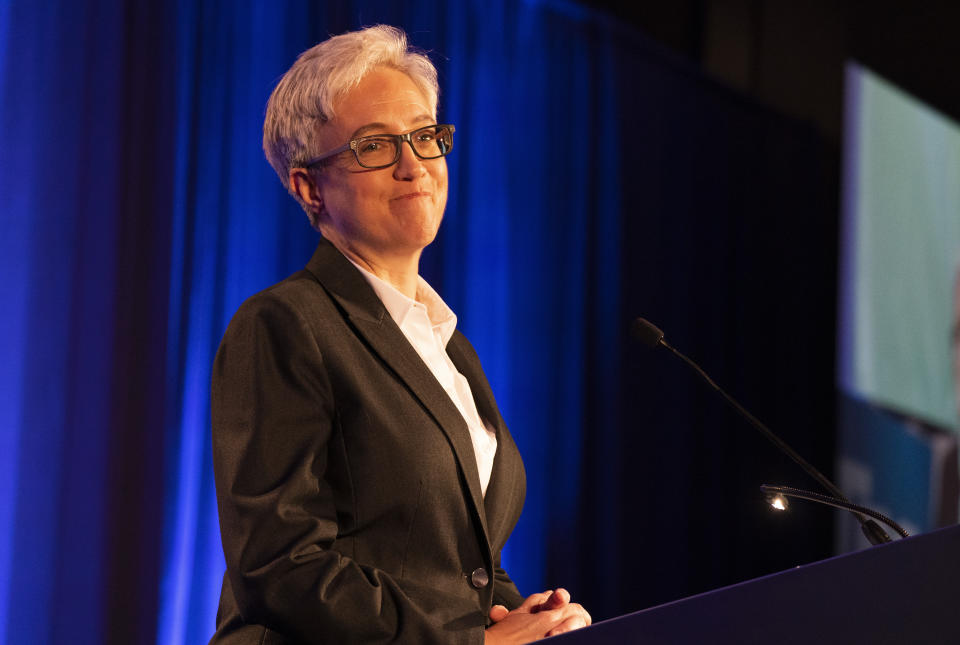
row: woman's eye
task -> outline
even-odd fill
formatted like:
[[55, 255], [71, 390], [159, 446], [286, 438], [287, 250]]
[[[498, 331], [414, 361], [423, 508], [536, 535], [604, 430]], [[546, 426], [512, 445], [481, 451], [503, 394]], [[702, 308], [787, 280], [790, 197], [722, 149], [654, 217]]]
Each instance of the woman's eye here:
[[361, 144], [360, 149], [360, 153], [367, 153], [379, 151], [381, 147], [381, 143], [378, 141], [366, 141]]

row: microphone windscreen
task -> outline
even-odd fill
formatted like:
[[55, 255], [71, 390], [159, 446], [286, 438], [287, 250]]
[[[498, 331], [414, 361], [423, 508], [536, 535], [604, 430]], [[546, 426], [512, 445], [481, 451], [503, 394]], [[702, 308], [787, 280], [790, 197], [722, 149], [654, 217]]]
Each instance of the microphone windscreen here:
[[631, 334], [634, 339], [650, 347], [656, 347], [664, 337], [664, 333], [657, 327], [642, 317], [634, 320], [631, 329]]

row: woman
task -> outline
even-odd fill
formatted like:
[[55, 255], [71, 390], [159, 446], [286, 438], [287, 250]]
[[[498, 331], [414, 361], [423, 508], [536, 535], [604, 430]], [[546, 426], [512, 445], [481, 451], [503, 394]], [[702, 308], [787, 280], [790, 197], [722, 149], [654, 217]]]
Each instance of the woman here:
[[452, 149], [454, 126], [436, 125], [437, 73], [425, 56], [407, 50], [403, 32], [380, 26], [334, 37], [303, 53], [279, 82], [268, 103], [263, 144], [270, 163], [323, 237], [306, 269], [247, 300], [230, 323], [215, 360], [212, 393], [214, 461], [222, 539], [227, 563], [214, 643], [522, 643], [590, 624], [590, 616], [561, 589], [523, 598], [500, 565], [500, 551], [520, 515], [525, 487], [522, 463], [471, 345], [455, 328], [456, 317], [418, 274], [419, 255], [437, 234], [447, 198], [446, 154]]

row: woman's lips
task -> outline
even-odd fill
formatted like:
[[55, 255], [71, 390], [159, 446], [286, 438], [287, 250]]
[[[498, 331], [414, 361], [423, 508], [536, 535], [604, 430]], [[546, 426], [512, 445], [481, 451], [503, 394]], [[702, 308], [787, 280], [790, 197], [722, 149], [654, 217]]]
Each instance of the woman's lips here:
[[429, 197], [430, 193], [428, 192], [418, 191], [397, 196], [392, 199], [395, 200], [403, 200], [414, 199], [420, 197]]

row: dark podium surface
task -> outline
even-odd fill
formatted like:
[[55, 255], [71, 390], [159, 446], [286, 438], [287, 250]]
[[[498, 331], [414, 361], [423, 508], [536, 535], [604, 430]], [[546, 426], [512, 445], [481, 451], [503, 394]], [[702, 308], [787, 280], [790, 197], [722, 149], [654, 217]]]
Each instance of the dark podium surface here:
[[934, 645], [960, 644], [960, 526], [955, 526], [818, 562], [597, 623], [591, 627], [546, 640], [553, 645], [577, 645], [607, 643], [667, 644], [863, 644]]

